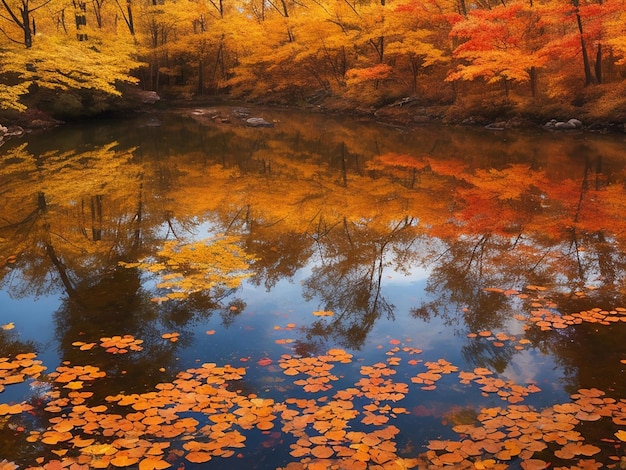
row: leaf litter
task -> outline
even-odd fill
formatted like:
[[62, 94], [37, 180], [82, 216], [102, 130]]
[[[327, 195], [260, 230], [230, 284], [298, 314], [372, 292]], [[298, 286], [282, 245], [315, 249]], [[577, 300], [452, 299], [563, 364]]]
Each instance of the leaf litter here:
[[[28, 431], [26, 441], [46, 446], [58, 458], [38, 459], [37, 466], [29, 469], [137, 467], [142, 470], [168, 468], [178, 459], [198, 464], [236, 456], [245, 445], [248, 432], [273, 433], [293, 438], [288, 450], [293, 460], [284, 470], [327, 468], [482, 468], [505, 469], [512, 462], [518, 462], [524, 470], [542, 469], [554, 464], [545, 459], [547, 452], [568, 465], [552, 469], [599, 468], [604, 464], [593, 459], [600, 454], [611, 462], [601, 468], [620, 468], [626, 435], [622, 428], [601, 440], [610, 446], [586, 442], [579, 429], [583, 423], [604, 420], [619, 428], [626, 425], [626, 399], [611, 398], [599, 389], [581, 389], [571, 395], [571, 401], [538, 410], [521, 403], [528, 394], [540, 392], [536, 384], [517, 384], [482, 366], [466, 372], [443, 358], [432, 361], [409, 359], [406, 364], [424, 369], [409, 378], [409, 384], [395, 379], [396, 367], [409, 357], [423, 353], [419, 348], [400, 347], [394, 340], [385, 361], [359, 367], [360, 378], [350, 386], [337, 388], [342, 375], [335, 370], [342, 364], [353, 364], [354, 356], [342, 349], [334, 348], [321, 355], [305, 357], [284, 353], [277, 361], [281, 374], [290, 378], [294, 386], [300, 387], [308, 398], [288, 398], [279, 402], [237, 389], [237, 385], [246, 373], [246, 368], [208, 363], [180, 372], [173, 381], [157, 384], [153, 390], [144, 393], [108, 395], [101, 404], [89, 405], [94, 392], [84, 389], [107, 373], [95, 366], [64, 363], [43, 378], [51, 385], [44, 408], [48, 422], [46, 429]], [[402, 457], [395, 440], [401, 431], [392, 422], [408, 411], [399, 404], [417, 383], [422, 393], [430, 393], [445, 376], [456, 377], [461, 385], [477, 388], [485, 396], [496, 396], [509, 403], [505, 406], [481, 408], [469, 424], [453, 413], [448, 417], [459, 439], [429, 440], [426, 451], [408, 458]], [[24, 353], [11, 358], [0, 358], [0, 387], [30, 380], [40, 380], [46, 369], [33, 353]], [[541, 320], [571, 326], [585, 321], [610, 324], [626, 316], [626, 309], [611, 310], [594, 309], [565, 316], [556, 322], [543, 311], [540, 320], [536, 311], [526, 320], [542, 329]], [[100, 339], [100, 346], [107, 350], [141, 348], [141, 341], [128, 335]], [[6, 421], [33, 410], [31, 403], [0, 403], [0, 417]], [[490, 332], [475, 334], [476, 341], [513, 341], [519, 347], [530, 343], [508, 335]], [[257, 362], [259, 367], [267, 367], [274, 361], [266, 355]], [[73, 344], [86, 352], [96, 344], [78, 342]], [[171, 443], [179, 439], [183, 448], [173, 448]], [[173, 340], [178, 334], [165, 334], [164, 339]]]

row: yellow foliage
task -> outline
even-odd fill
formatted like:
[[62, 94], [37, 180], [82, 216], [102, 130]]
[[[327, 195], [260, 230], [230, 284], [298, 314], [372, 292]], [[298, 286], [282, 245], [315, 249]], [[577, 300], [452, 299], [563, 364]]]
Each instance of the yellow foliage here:
[[13, 109], [19, 111], [23, 111], [27, 108], [19, 101], [21, 97], [27, 93], [31, 82], [25, 81], [26, 82], [21, 82], [15, 85], [8, 85], [0, 83], [0, 109]]
[[[247, 271], [254, 258], [246, 254], [237, 244], [237, 238], [229, 236], [217, 236], [212, 238], [191, 243], [166, 242], [163, 247], [158, 253], [155, 260], [143, 260], [137, 267], [160, 275], [161, 281], [156, 287], [170, 291], [166, 298], [175, 299], [183, 299], [194, 293], [204, 291], [208, 292], [220, 288], [232, 289], [238, 287], [245, 278], [251, 276]], [[126, 267], [136, 267], [136, 263], [119, 263]]]
[[78, 41], [67, 36], [38, 36], [32, 47], [27, 49], [17, 46], [7, 50], [0, 55], [0, 75], [12, 74], [18, 78], [19, 82], [11, 86], [0, 84], [0, 107], [24, 110], [24, 105], [19, 102], [19, 98], [27, 92], [30, 85], [36, 83], [39, 87], [64, 90], [73, 89], [87, 89], [100, 91], [113, 95], [121, 95], [115, 84], [121, 82], [136, 83], [137, 79], [129, 73], [142, 64], [134, 58], [135, 46], [131, 40], [122, 36], [99, 38], [94, 34], [89, 41]]

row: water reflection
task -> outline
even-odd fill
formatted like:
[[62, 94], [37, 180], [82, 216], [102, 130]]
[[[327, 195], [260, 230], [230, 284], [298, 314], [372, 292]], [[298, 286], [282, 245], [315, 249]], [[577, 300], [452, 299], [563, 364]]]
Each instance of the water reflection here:
[[[58, 292], [63, 301], [55, 317], [62, 360], [80, 364], [85, 356], [72, 344], [125, 333], [144, 340], [144, 350], [132, 356], [113, 356], [95, 348], [88, 360], [109, 373], [94, 402], [115, 391], [139, 392], [172, 378], [180, 352], [193, 346], [193, 326], [218, 315], [224, 328], [233, 328], [252, 305], [238, 290], [215, 286], [176, 301], [155, 302], [163, 293], [149, 273], [136, 268], [123, 268], [118, 263], [154, 259], [166, 239], [184, 243], [216, 234], [232, 235], [252, 258], [250, 284], [272, 293], [279, 283], [302, 277], [300, 297], [334, 316], [311, 321], [300, 329], [295, 351], [307, 357], [338, 345], [353, 350], [372, 348], [369, 337], [378, 325], [407, 313], [396, 308], [403, 299], [389, 297], [382, 284], [387, 272], [410, 274], [415, 268], [428, 270], [427, 295], [413, 302], [409, 310], [416, 325], [440, 321], [458, 336], [456, 345], [466, 365], [504, 372], [520, 352], [512, 341], [503, 345], [464, 336], [486, 330], [510, 331], [518, 314], [544, 308], [565, 314], [594, 308], [611, 309], [625, 304], [625, 169], [620, 138], [515, 133], [496, 136], [476, 131], [426, 128], [407, 133], [366, 122], [344, 124], [337, 118], [263, 110], [278, 125], [273, 129], [249, 129], [237, 119], [243, 110], [219, 108], [195, 114], [186, 111], [160, 116], [162, 127], [139, 127], [135, 121], [63, 129], [5, 145], [1, 168], [0, 286], [16, 298]], [[590, 324], [549, 333], [531, 324], [520, 333], [563, 368], [570, 391], [595, 386], [626, 396], [625, 385], [614, 375], [614, 365], [623, 355], [623, 323], [600, 328]], [[0, 335], [0, 355], [10, 355], [16, 341]], [[163, 329], [182, 333], [178, 344], [160, 340]], [[526, 291], [528, 285], [547, 289]]]

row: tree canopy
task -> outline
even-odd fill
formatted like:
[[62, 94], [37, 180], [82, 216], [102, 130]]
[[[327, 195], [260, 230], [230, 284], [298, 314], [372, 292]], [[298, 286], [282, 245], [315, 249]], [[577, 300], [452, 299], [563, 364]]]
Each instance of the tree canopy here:
[[318, 96], [335, 96], [367, 106], [389, 103], [411, 95], [426, 103], [462, 103], [467, 96], [483, 96], [479, 106], [502, 99], [520, 109], [536, 109], [553, 98], [570, 105], [595, 97], [598, 113], [619, 107], [625, 85], [626, 37], [624, 0], [573, 0], [509, 1], [481, 0], [469, 5], [463, 0], [341, 0], [145, 0], [73, 2], [69, 4], [61, 0], [2, 0], [0, 7], [0, 107], [24, 110], [29, 101], [22, 99], [27, 93], [47, 88], [83, 99], [80, 90], [118, 96], [121, 83], [139, 83], [143, 89], [182, 98], [224, 91], [239, 96], [293, 101]]

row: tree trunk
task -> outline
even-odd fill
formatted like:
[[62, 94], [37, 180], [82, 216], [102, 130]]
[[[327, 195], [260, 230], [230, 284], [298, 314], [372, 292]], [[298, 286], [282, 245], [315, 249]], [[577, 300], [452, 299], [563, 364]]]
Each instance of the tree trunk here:
[[580, 37], [582, 53], [584, 71], [585, 77], [585, 86], [595, 83], [595, 77], [592, 75], [590, 63], [584, 37], [584, 31], [583, 26], [578, 7], [579, 3], [579, 0], [573, 0], [578, 28]]
[[83, 31], [87, 24], [86, 15], [86, 3], [83, 1], [74, 1], [75, 17], [75, 21], [77, 33], [76, 32], [78, 41], [86, 41], [88, 38], [87, 34]]
[[26, 5], [25, 5], [20, 11], [22, 18], [22, 24], [21, 24], [24, 34], [24, 44], [26, 48], [32, 48], [32, 36], [33, 36], [30, 24], [30, 11]]
[[134, 20], [133, 17], [131, 0], [127, 0], [127, 23], [129, 30], [129, 31], [132, 36], [135, 36]]
[[597, 83], [599, 84], [603, 83], [602, 70], [602, 44], [598, 42], [596, 54], [596, 59], [594, 67], [595, 75]]
[[466, 17], [467, 15], [467, 10], [465, 0], [459, 0], [459, 9], [461, 14]]
[[534, 65], [530, 67], [529, 74], [532, 98], [536, 98], [537, 92], [537, 69]]
[[198, 80], [197, 93], [199, 96], [203, 95], [204, 87], [204, 63], [202, 59], [199, 60], [198, 69]]

